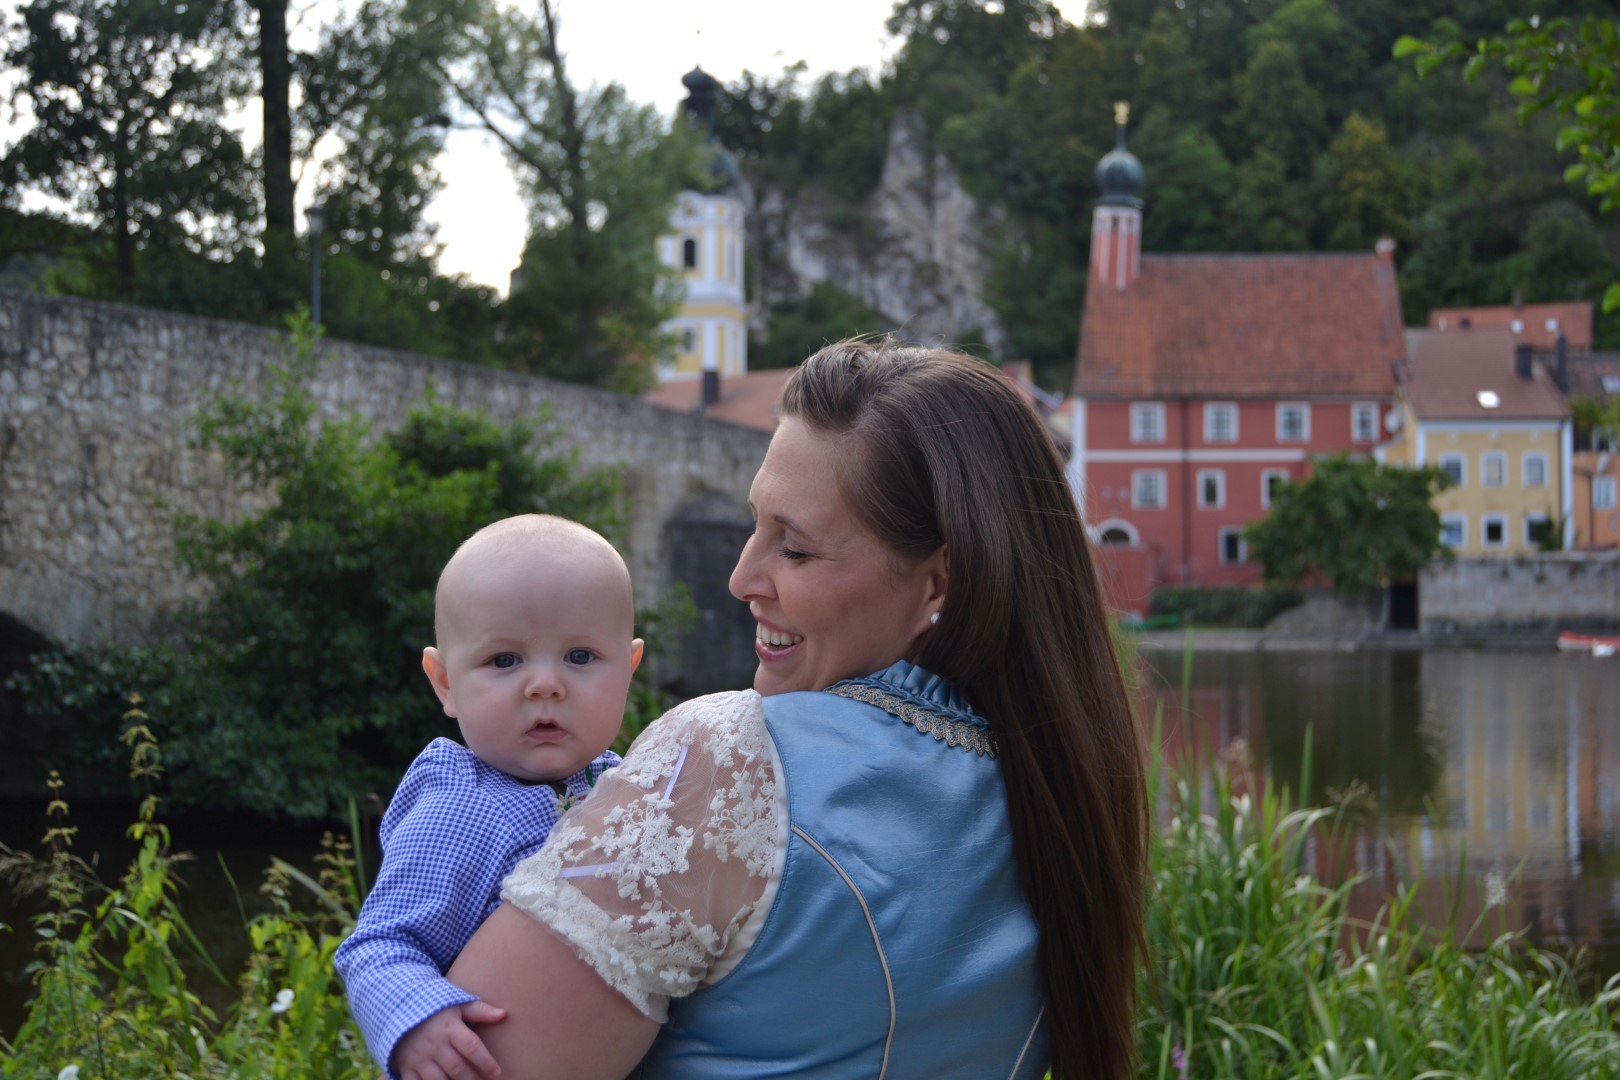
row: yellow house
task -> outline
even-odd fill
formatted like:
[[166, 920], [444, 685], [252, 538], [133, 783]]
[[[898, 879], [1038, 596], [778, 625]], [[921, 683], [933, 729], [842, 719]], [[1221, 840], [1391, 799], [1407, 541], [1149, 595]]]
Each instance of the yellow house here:
[[1449, 474], [1454, 484], [1435, 499], [1445, 543], [1460, 556], [1525, 555], [1551, 543], [1567, 549], [1573, 536], [1572, 424], [1570, 411], [1553, 380], [1527, 346], [1517, 346], [1508, 328], [1481, 327], [1446, 330], [1412, 330], [1407, 333], [1407, 359], [1402, 366], [1393, 421], [1395, 437], [1378, 449], [1377, 458], [1390, 465], [1434, 465]]

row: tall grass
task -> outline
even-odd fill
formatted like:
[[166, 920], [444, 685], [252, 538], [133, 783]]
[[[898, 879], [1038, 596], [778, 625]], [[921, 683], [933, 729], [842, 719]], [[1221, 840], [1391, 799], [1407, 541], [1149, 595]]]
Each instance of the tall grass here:
[[1286, 793], [1240, 791], [1244, 771], [1229, 764], [1202, 770], [1167, 769], [1155, 758], [1151, 772], [1165, 798], [1166, 820], [1153, 846], [1149, 931], [1154, 965], [1145, 975], [1140, 1031], [1145, 1076], [1154, 1078], [1425, 1080], [1432, 1078], [1586, 1080], [1620, 1077], [1620, 974], [1592, 997], [1584, 997], [1567, 962], [1503, 932], [1479, 952], [1458, 947], [1477, 927], [1423, 927], [1414, 918], [1415, 887], [1401, 887], [1369, 923], [1349, 916], [1349, 895], [1358, 879], [1335, 872], [1308, 874], [1307, 844], [1325, 839], [1322, 850], [1348, 850], [1349, 826], [1341, 809], [1296, 809]]

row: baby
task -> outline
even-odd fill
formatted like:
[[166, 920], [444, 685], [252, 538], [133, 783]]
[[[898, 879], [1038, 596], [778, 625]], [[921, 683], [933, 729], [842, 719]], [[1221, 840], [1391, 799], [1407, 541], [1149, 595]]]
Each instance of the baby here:
[[506, 1013], [458, 989], [442, 976], [478, 926], [498, 906], [501, 881], [519, 861], [539, 849], [561, 813], [620, 759], [607, 749], [620, 729], [631, 676], [642, 657], [643, 641], [634, 638], [631, 582], [622, 558], [604, 538], [579, 523], [532, 513], [494, 522], [465, 541], [441, 572], [435, 596], [435, 645], [423, 649], [423, 668], [448, 715], [457, 719], [466, 746], [437, 738], [413, 761], [381, 821], [382, 865], [353, 932], [335, 956], [357, 1022], [374, 1056], [394, 1078], [455, 1075], [470, 1065], [475, 1075], [496, 1076], [499, 1070], [471, 1025], [499, 1021]]

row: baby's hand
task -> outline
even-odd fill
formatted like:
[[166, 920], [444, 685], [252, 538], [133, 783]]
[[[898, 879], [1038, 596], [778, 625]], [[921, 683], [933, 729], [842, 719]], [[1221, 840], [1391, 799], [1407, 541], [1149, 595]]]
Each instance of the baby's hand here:
[[505, 1018], [505, 1010], [481, 1001], [443, 1009], [409, 1031], [396, 1046], [394, 1054], [395, 1069], [404, 1080], [495, 1080], [501, 1075], [501, 1069], [470, 1025], [495, 1023]]

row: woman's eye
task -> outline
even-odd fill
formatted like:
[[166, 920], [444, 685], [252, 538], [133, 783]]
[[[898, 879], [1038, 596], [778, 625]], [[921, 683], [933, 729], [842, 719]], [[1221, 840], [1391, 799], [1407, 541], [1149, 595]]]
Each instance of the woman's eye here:
[[577, 648], [568, 652], [565, 658], [567, 663], [578, 666], [585, 666], [592, 662], [594, 656], [589, 650], [582, 648]]
[[491, 658], [490, 663], [493, 667], [500, 668], [509, 668], [514, 666], [519, 662], [518, 658], [515, 654], [507, 653], [498, 654]]
[[809, 553], [784, 546], [778, 552], [781, 557], [791, 561], [801, 561], [810, 557]]

